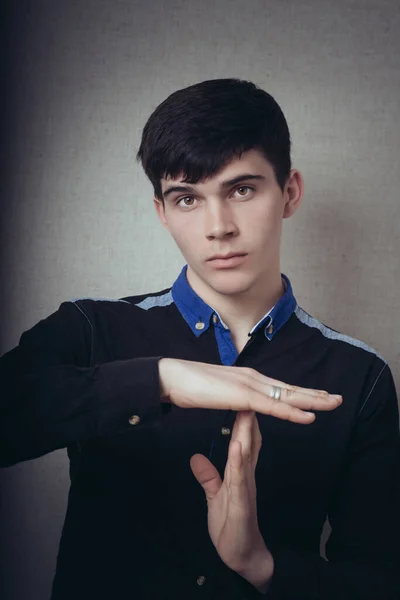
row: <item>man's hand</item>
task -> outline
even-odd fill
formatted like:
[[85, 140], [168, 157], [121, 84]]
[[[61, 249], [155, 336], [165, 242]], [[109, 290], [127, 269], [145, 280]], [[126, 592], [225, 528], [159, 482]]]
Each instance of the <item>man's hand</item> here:
[[[161, 397], [182, 408], [204, 408], [241, 411], [249, 410], [273, 416], [282, 419], [304, 424], [312, 423], [315, 419], [315, 414], [306, 411], [314, 410], [327, 411], [335, 409], [342, 401], [341, 396], [331, 395], [324, 391], [296, 387], [265, 376], [250, 367], [225, 366], [178, 359], [162, 358], [159, 362]], [[272, 386], [282, 387], [280, 401], [270, 397]]]
[[237, 414], [230, 443], [223, 482], [217, 470], [205, 456], [198, 454], [192, 456], [190, 463], [194, 475], [205, 491], [208, 505], [208, 528], [211, 539], [219, 555], [225, 564], [245, 578], [262, 592], [266, 591], [273, 572], [273, 559], [265, 544], [258, 527], [256, 497], [255, 470], [262, 441], [257, 419], [253, 411], [244, 411]]

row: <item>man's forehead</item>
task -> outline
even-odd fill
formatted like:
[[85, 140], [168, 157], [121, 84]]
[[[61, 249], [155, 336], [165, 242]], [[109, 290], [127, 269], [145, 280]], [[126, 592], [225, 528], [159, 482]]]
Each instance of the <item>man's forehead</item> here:
[[[270, 164], [260, 152], [253, 150], [244, 153], [239, 157], [235, 157], [230, 160], [216, 173], [204, 179], [200, 180], [195, 184], [191, 184], [197, 186], [213, 184], [218, 185], [226, 181], [234, 178], [245, 173], [254, 174], [262, 172], [263, 176], [267, 176], [272, 167]], [[171, 185], [172, 183], [179, 184], [190, 184], [190, 181], [185, 181], [186, 174], [182, 171], [178, 176], [174, 177], [169, 176], [161, 178], [161, 183], [163, 187]]]

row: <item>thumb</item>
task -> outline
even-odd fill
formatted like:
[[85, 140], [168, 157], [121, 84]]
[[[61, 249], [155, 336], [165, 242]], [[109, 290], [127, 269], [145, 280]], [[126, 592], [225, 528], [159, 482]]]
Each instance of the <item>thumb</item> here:
[[222, 484], [222, 481], [218, 471], [212, 463], [202, 454], [194, 454], [190, 460], [190, 466], [193, 473], [198, 482], [200, 483], [204, 490], [208, 501], [213, 499], [218, 492]]

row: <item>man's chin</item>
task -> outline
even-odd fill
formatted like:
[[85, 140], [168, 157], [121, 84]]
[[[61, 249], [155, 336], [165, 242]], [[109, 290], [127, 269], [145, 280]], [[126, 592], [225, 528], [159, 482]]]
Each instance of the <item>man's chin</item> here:
[[242, 273], [233, 274], [232, 272], [228, 273], [226, 269], [224, 272], [220, 271], [216, 273], [211, 277], [207, 277], [206, 284], [216, 292], [222, 295], [240, 295], [246, 293], [252, 286], [251, 278], [247, 275]]
[[201, 288], [205, 287], [214, 292], [222, 295], [229, 296], [244, 294], [251, 288], [254, 281], [254, 276], [241, 270], [227, 269], [217, 269], [210, 272], [201, 268], [196, 270], [192, 269], [188, 269], [187, 276], [189, 282], [196, 291], [201, 292]]

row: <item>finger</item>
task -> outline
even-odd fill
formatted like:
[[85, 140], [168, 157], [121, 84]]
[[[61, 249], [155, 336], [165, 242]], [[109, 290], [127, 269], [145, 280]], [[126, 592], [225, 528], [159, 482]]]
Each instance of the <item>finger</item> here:
[[254, 473], [258, 460], [259, 453], [262, 445], [262, 437], [256, 413], [254, 413], [254, 418], [252, 424], [252, 468]]
[[232, 430], [231, 437], [231, 441], [234, 440], [232, 441], [236, 440], [237, 436], [237, 433], [239, 424], [240, 416], [243, 411], [239, 410], [238, 410], [236, 414], [236, 416]]
[[305, 411], [295, 406], [280, 400], [280, 401], [270, 398], [268, 394], [260, 392], [254, 389], [249, 388], [242, 393], [242, 398], [246, 397], [246, 405], [249, 410], [253, 410], [258, 413], [301, 424], [311, 424], [316, 418], [314, 413], [312, 412]]
[[329, 393], [325, 390], [316, 389], [312, 388], [307, 388], [286, 383], [279, 380], [273, 378], [267, 377], [269, 383], [280, 387], [284, 387], [291, 390], [296, 391], [301, 391], [306, 394], [315, 397], [321, 397], [319, 396], [325, 397], [327, 394], [333, 396], [337, 396]]
[[243, 460], [241, 443], [238, 439], [230, 443], [228, 456], [228, 460], [230, 475], [228, 489], [229, 487], [229, 498], [231, 503], [241, 510], [245, 510], [248, 503], [247, 494], [247, 490], [245, 474], [243, 466]]
[[[273, 385], [269, 383], [268, 378], [265, 378], [266, 382], [262, 382], [250, 376], [245, 379], [250, 390], [254, 390], [264, 395], [265, 399], [274, 402], [283, 402], [291, 405], [303, 410], [313, 410], [328, 411], [333, 410], [339, 406], [342, 402], [342, 396], [330, 395], [326, 392], [319, 392], [318, 395], [312, 395], [304, 392], [302, 388], [293, 389], [285, 387], [285, 384], [281, 383], [280, 390], [281, 390], [280, 401], [270, 397], [273, 395]], [[250, 404], [248, 408], [258, 411]]]
[[194, 476], [203, 488], [206, 495], [207, 501], [212, 500], [218, 492], [222, 484], [221, 478], [215, 466], [203, 455], [199, 454], [194, 454], [190, 460], [190, 466]]
[[[231, 441], [237, 439], [237, 432], [239, 421], [239, 415], [243, 412], [253, 411], [256, 413], [273, 416], [280, 419], [302, 424], [311, 424], [315, 419], [315, 415], [311, 412], [306, 412], [294, 406], [272, 399], [264, 393], [261, 393], [248, 386], [241, 390], [240, 398], [231, 398], [232, 402], [229, 408], [234, 411], [238, 411], [236, 419], [232, 430]], [[231, 475], [227, 463], [224, 477]], [[244, 411], [242, 406], [247, 406]]]
[[[328, 411], [333, 410], [339, 406], [342, 402], [342, 396], [330, 395], [327, 392], [320, 392], [318, 396], [313, 396], [304, 392], [301, 388], [296, 389], [284, 387], [281, 387], [280, 392], [280, 401], [297, 407], [303, 410], [313, 410]], [[265, 386], [265, 391], [270, 398], [273, 393], [273, 386], [269, 384]]]
[[224, 475], [224, 481], [229, 487], [231, 475], [231, 466], [229, 462], [229, 455], [230, 447], [233, 442], [237, 440], [239, 424], [241, 417], [242, 411], [238, 410], [231, 433], [231, 437], [228, 449], [228, 454], [227, 461], [225, 466]]
[[242, 455], [245, 466], [248, 464], [251, 464], [252, 452], [252, 427], [254, 416], [255, 415], [254, 411], [239, 411], [237, 419], [237, 427], [236, 434], [234, 439], [241, 442]]
[[256, 415], [254, 411], [241, 411], [238, 426], [238, 434], [237, 439], [241, 442], [244, 476], [247, 483], [247, 492], [251, 497], [255, 491], [255, 483], [254, 479], [255, 473], [255, 468], [258, 460], [258, 456], [261, 445], [261, 436]]
[[[258, 454], [260, 446], [261, 434], [259, 430], [257, 418], [254, 411], [239, 411], [236, 417], [232, 433], [230, 444], [239, 440], [241, 444], [242, 464], [245, 480], [246, 478], [249, 490], [252, 489], [252, 481], [254, 477], [254, 471], [258, 458]], [[230, 484], [231, 478], [231, 468], [226, 469], [227, 484]]]
[[291, 390], [307, 395], [318, 398], [325, 398], [329, 397], [334, 398], [341, 398], [341, 396], [336, 394], [329, 394], [326, 390], [322, 390], [309, 388], [305, 388], [298, 386], [293, 385], [261, 374], [256, 369], [245, 367], [233, 367], [234, 369], [238, 370], [246, 371], [250, 377], [264, 385], [273, 385]]

